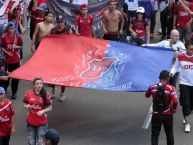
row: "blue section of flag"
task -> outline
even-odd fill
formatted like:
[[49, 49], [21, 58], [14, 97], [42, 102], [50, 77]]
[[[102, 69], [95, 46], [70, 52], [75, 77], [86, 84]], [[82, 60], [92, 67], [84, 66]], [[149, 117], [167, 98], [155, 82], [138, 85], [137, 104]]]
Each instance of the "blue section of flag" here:
[[158, 79], [160, 71], [165, 69], [167, 70], [170, 68], [172, 59], [175, 54], [173, 51], [166, 48], [145, 47], [141, 47], [127, 44], [123, 43], [115, 42], [111, 41], [106, 52], [105, 53], [105, 57], [98, 61], [102, 61], [98, 64], [101, 65], [94, 68], [100, 68], [105, 67], [105, 71], [100, 73], [100, 79], [94, 83], [89, 83], [84, 87], [88, 88], [101, 89], [119, 91], [145, 91], [149, 85], [155, 83], [159, 81]]

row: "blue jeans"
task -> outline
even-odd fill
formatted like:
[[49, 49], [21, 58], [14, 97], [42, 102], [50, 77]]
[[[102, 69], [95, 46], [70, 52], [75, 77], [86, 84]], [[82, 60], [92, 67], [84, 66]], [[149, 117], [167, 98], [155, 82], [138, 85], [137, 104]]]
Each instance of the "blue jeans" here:
[[48, 124], [41, 126], [32, 126], [28, 124], [27, 128], [28, 142], [29, 145], [44, 145], [44, 135], [47, 130], [48, 126]]

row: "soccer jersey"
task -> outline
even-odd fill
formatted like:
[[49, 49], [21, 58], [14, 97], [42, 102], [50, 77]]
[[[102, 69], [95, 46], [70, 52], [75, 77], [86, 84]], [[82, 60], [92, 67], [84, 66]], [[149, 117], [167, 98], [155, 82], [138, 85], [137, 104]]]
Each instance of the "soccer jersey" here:
[[[182, 6], [178, 6], [177, 15], [177, 27], [184, 28], [185, 30], [187, 23], [191, 20], [191, 16], [187, 13], [189, 12], [186, 12]], [[193, 3], [189, 3], [189, 8], [192, 12], [193, 10]]]
[[4, 99], [4, 100], [3, 104], [0, 104], [0, 137], [6, 136], [11, 134], [12, 122], [12, 117], [13, 117], [15, 113], [14, 112], [14, 108], [12, 102], [7, 99]]
[[[16, 63], [20, 61], [20, 54], [19, 49], [13, 49], [12, 46], [14, 43], [14, 37], [15, 39], [14, 35], [12, 36], [11, 36], [7, 33], [5, 33], [2, 37], [1, 39], [2, 45], [5, 50], [9, 52], [11, 52], [14, 54], [11, 56], [6, 53], [5, 54], [6, 58], [6, 62], [7, 64], [11, 64]], [[18, 35], [16, 36], [16, 40], [15, 44], [19, 46], [22, 46], [23, 45], [22, 38]]]
[[76, 16], [75, 25], [79, 27], [79, 32], [81, 36], [85, 36], [92, 37], [92, 31], [91, 26], [93, 25], [94, 21], [93, 17], [89, 15], [88, 14], [87, 18], [83, 18], [81, 15], [77, 17]]
[[[168, 109], [161, 113], [162, 114], [173, 114], [173, 110], [176, 110], [177, 108], [177, 97], [176, 92], [173, 86], [171, 85], [165, 85], [165, 90], [166, 98], [168, 99], [169, 103], [169, 109]], [[157, 84], [153, 84], [155, 85], [151, 85], [148, 89], [145, 95], [148, 99], [151, 95], [153, 100], [154, 99], [155, 99], [156, 94], [158, 86]], [[153, 110], [154, 113], [159, 113], [155, 111], [157, 110]], [[159, 85], [161, 85], [160, 83]]]
[[[29, 110], [27, 117], [27, 123], [33, 126], [39, 126], [47, 124], [48, 120], [47, 119], [47, 115], [45, 113], [41, 116], [39, 116], [36, 114], [37, 112], [42, 110], [46, 108], [45, 107], [43, 99], [41, 95], [40, 94], [38, 95], [33, 91], [35, 90], [28, 90], [25, 95], [24, 98], [23, 102], [32, 106], [32, 109]], [[51, 104], [51, 98], [49, 94], [47, 94], [46, 97], [46, 104], [49, 105]]]
[[171, 70], [171, 72], [173, 75], [177, 72], [180, 72], [179, 79], [179, 83], [184, 85], [193, 86], [193, 54], [192, 56], [188, 56], [186, 53], [186, 52], [182, 53], [181, 53], [177, 55], [176, 61], [174, 65]]
[[131, 19], [133, 20], [131, 22], [133, 26], [132, 28], [133, 30], [137, 35], [137, 37], [144, 37], [144, 36], [146, 32], [146, 27], [148, 24], [148, 23], [147, 19], [139, 20], [135, 17]]

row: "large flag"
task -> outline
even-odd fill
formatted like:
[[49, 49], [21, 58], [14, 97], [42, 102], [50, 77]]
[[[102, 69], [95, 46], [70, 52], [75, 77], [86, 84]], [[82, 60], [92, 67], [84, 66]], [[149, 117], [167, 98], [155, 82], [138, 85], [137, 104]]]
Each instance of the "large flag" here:
[[118, 42], [96, 39], [73, 35], [58, 35], [56, 36], [50, 36], [43, 39], [35, 54], [24, 64], [21, 67], [10, 74], [10, 77], [26, 80], [31, 80], [35, 77], [38, 76], [42, 77], [45, 83], [48, 83], [65, 86], [91, 88], [108, 90], [123, 91], [145, 91], [149, 85], [158, 81], [159, 74], [161, 70], [165, 69], [169, 69], [174, 52], [167, 49], [161, 48], [153, 48], [149, 47], [145, 48]]
[[7, 8], [10, 3], [10, 0], [0, 0], [0, 16], [3, 16]]
[[[80, 14], [80, 5], [76, 5], [81, 3], [74, 1], [75, 3], [72, 4], [66, 1], [62, 0], [47, 0], [47, 3], [49, 7], [50, 11], [52, 11], [56, 17], [58, 15], [63, 15], [67, 24], [73, 28], [75, 28], [75, 20], [76, 16]], [[109, 4], [109, 0], [103, 0], [97, 3], [93, 4], [92, 4], [88, 6], [88, 13], [94, 17], [94, 23], [95, 33], [97, 37], [102, 37], [103, 33], [103, 31], [101, 31], [102, 27], [102, 20], [103, 12], [107, 9]], [[121, 10], [123, 3], [124, 5], [124, 0], [119, 0], [119, 2], [117, 6], [117, 9]], [[81, 4], [83, 2], [82, 0]]]

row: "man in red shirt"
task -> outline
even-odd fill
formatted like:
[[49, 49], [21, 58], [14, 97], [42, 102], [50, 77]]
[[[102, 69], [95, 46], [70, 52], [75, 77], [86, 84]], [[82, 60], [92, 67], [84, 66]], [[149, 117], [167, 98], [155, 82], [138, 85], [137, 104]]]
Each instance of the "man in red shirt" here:
[[[180, 40], [182, 41], [186, 40], [184, 41], [187, 41], [191, 33], [191, 28], [192, 18], [190, 14], [189, 15], [187, 11], [186, 13], [186, 11], [180, 3], [177, 3], [175, 10], [176, 8], [176, 12], [174, 16], [174, 28], [176, 27], [180, 34]], [[184, 0], [181, 0], [186, 3], [187, 3], [188, 7], [192, 12], [193, 10], [193, 3], [189, 3]], [[175, 24], [176, 21], [176, 26]]]
[[[151, 95], [153, 99], [153, 112], [152, 121], [151, 140], [151, 145], [158, 145], [158, 144], [159, 132], [160, 134], [162, 123], [164, 126], [164, 127], [167, 139], [167, 145], [174, 145], [173, 126], [173, 113], [176, 111], [178, 102], [177, 101], [177, 96], [173, 86], [168, 84], [170, 76], [168, 71], [165, 70], [161, 71], [161, 72], [159, 77], [160, 81], [158, 84], [154, 84], [149, 87], [145, 95], [148, 99]], [[159, 96], [157, 95], [158, 89], [158, 88], [162, 88], [163, 93], [161, 96], [161, 98], [165, 98], [165, 102], [167, 102], [163, 105], [160, 103], [160, 105], [165, 107], [160, 111], [156, 104], [160, 102], [154, 102], [157, 100]]]
[[[4, 33], [1, 39], [2, 46], [2, 50], [4, 51], [6, 58], [6, 63], [8, 68], [8, 72], [11, 72], [15, 70], [20, 67], [20, 50], [24, 47], [22, 47], [23, 45], [22, 38], [18, 35], [15, 34], [15, 23], [13, 22], [9, 22], [7, 26], [7, 28], [8, 32]], [[19, 80], [15, 79], [11, 79], [11, 85], [12, 95], [12, 99], [16, 99], [17, 96], [16, 95], [18, 88]]]
[[32, 39], [35, 29], [37, 24], [44, 21], [44, 14], [47, 9], [47, 5], [44, 3], [42, 3], [38, 8], [33, 11], [32, 12], [31, 16], [30, 29], [30, 38]]
[[90, 37], [95, 37], [94, 29], [93, 25], [94, 21], [93, 17], [90, 15], [88, 15], [88, 8], [86, 4], [82, 4], [81, 6], [80, 4], [81, 14], [82, 15], [77, 16], [75, 22], [76, 29], [75, 32], [77, 35], [85, 36]]
[[9, 145], [10, 135], [14, 133], [15, 131], [15, 117], [14, 108], [12, 102], [7, 99], [5, 99], [5, 92], [4, 88], [0, 87], [0, 144], [3, 145]]

